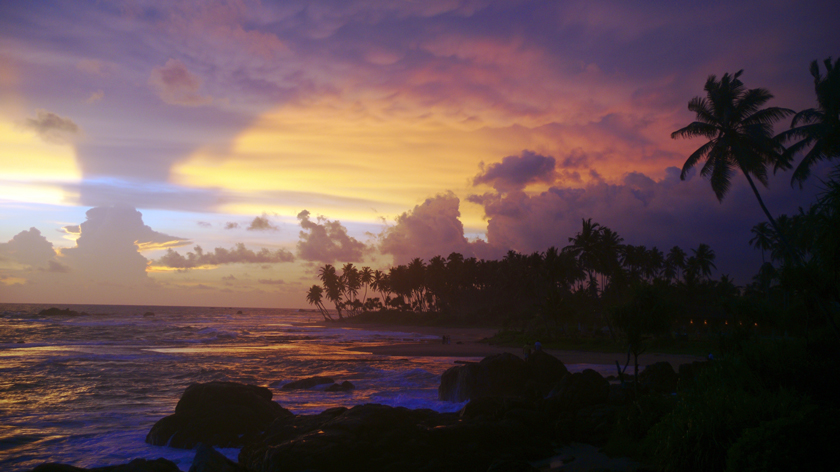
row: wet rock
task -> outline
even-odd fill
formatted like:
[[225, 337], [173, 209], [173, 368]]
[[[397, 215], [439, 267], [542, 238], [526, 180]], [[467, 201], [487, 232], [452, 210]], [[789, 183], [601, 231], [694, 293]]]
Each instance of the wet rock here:
[[155, 315], [155, 313], [151, 312], [146, 312], [141, 316], [146, 317], [154, 317]]
[[568, 375], [562, 378], [546, 399], [548, 404], [555, 409], [575, 410], [582, 407], [604, 403], [609, 399], [610, 389], [608, 381], [597, 372], [591, 369], [587, 369], [582, 372]]
[[345, 392], [350, 391], [355, 389], [355, 387], [350, 381], [345, 381], [340, 384], [334, 383], [325, 390], [331, 392]]
[[452, 367], [442, 374], [438, 395], [439, 400], [457, 402], [489, 396], [523, 396], [535, 390], [540, 396], [548, 392], [551, 386], [568, 373], [562, 362], [547, 353], [536, 352], [526, 361], [510, 353], [503, 353], [487, 357], [478, 363], [470, 363]]
[[211, 447], [202, 443], [197, 446], [196, 454], [190, 467], [189, 472], [246, 472], [245, 468], [232, 461]]
[[283, 390], [309, 389], [319, 385], [327, 384], [331, 384], [335, 383], [333, 379], [329, 377], [320, 376], [316, 376], [291, 382], [284, 385], [280, 388]]
[[440, 413], [429, 410], [412, 410], [373, 404], [366, 404], [347, 409], [338, 409], [303, 419], [299, 417], [275, 421], [261, 440], [244, 447], [239, 456], [240, 464], [253, 470], [270, 470], [279, 472], [300, 470], [345, 471], [351, 463], [354, 470], [419, 471], [485, 471], [496, 461], [526, 461], [544, 458], [552, 453], [552, 445], [545, 435], [529, 427], [528, 419], [538, 416], [513, 409], [507, 411], [511, 418], [460, 417], [456, 414]]
[[293, 416], [290, 412], [271, 400], [272, 394], [268, 388], [229, 382], [211, 382], [190, 385], [183, 394], [176, 407], [175, 414], [163, 418], [154, 425], [146, 437], [146, 442], [155, 445], [166, 445], [178, 448], [190, 449], [201, 443], [218, 447], [240, 447], [260, 434], [276, 419]]
[[79, 312], [68, 309], [61, 309], [54, 307], [42, 310], [39, 313], [40, 316], [88, 316], [89, 314], [85, 312]]

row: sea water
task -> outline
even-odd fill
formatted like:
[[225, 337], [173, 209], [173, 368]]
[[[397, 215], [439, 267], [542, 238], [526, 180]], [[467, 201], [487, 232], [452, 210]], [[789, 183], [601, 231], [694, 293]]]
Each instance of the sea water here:
[[[387, 344], [436, 341], [440, 337], [408, 332], [381, 332], [320, 322], [317, 312], [277, 309], [60, 305], [86, 315], [38, 315], [49, 306], [0, 304], [0, 471], [24, 471], [44, 462], [58, 462], [86, 468], [125, 463], [136, 458], [167, 458], [186, 471], [192, 463], [194, 451], [145, 444], [144, 438], [156, 421], [172, 413], [182, 393], [193, 382], [232, 381], [269, 387], [277, 403], [297, 414], [317, 413], [331, 407], [374, 403], [411, 408], [429, 408], [440, 412], [457, 411], [463, 404], [437, 401], [437, 390], [442, 372], [454, 365], [455, 358], [389, 356], [366, 354], [365, 347]], [[282, 391], [281, 387], [287, 382], [313, 376], [329, 376], [339, 383], [350, 380], [357, 388], [349, 392], [325, 392], [327, 385], [311, 390]], [[236, 461], [238, 449], [220, 449], [222, 453]]]

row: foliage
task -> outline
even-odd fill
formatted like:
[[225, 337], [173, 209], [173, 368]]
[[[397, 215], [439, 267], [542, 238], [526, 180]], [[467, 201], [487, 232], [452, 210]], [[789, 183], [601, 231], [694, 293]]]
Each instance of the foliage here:
[[701, 371], [692, 388], [681, 393], [681, 397], [674, 410], [651, 428], [644, 443], [649, 456], [662, 471], [703, 471], [724, 469], [728, 450], [740, 437], [745, 429], [758, 426], [763, 422], [784, 416], [805, 407], [807, 403], [799, 394], [790, 390], [769, 390], [762, 388], [756, 376], [742, 365], [722, 362]]

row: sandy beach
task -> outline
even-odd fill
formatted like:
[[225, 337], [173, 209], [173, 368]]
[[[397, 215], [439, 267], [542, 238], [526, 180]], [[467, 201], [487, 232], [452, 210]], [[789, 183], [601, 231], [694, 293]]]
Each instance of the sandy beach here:
[[[433, 341], [420, 343], [410, 342], [368, 347], [362, 350], [373, 354], [392, 356], [465, 357], [475, 357], [482, 358], [490, 355], [506, 352], [522, 356], [523, 347], [507, 347], [487, 344], [481, 341], [494, 335], [497, 330], [493, 328], [465, 328], [387, 325], [381, 324], [353, 324], [354, 328], [382, 331], [414, 333], [439, 336], [450, 336], [451, 344], [443, 344], [439, 341]], [[569, 350], [546, 349], [546, 351], [559, 359], [566, 364], [591, 364], [614, 365], [617, 360], [623, 366], [627, 360], [625, 354]], [[640, 369], [647, 365], [663, 361], [671, 363], [675, 370], [682, 364], [704, 359], [698, 356], [650, 353], [639, 356]]]

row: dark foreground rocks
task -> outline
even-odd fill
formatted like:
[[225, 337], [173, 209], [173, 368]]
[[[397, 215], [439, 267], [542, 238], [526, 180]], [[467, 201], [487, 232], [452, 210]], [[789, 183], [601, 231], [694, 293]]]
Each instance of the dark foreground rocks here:
[[454, 413], [446, 414], [424, 409], [416, 410], [367, 403], [351, 408], [334, 408], [317, 415], [302, 415], [276, 420], [259, 440], [244, 447], [239, 456], [240, 464], [253, 471], [290, 471], [313, 470], [329, 471], [358, 470], [399, 471], [486, 471], [496, 462], [502, 460], [517, 463], [536, 460], [552, 455], [553, 447], [550, 437], [544, 434], [544, 430], [529, 423], [528, 415], [506, 415], [499, 410], [491, 414], [464, 416]]
[[93, 468], [88, 469], [80, 468], [65, 464], [48, 463], [40, 465], [31, 470], [34, 472], [181, 472], [176, 464], [163, 458], [152, 460], [136, 459], [126, 464]]
[[273, 395], [268, 388], [229, 382], [211, 382], [202, 384], [193, 384], [187, 388], [176, 406], [175, 414], [165, 417], [157, 422], [147, 435], [146, 442], [155, 445], [166, 445], [178, 448], [191, 449], [199, 443], [220, 447], [240, 447], [254, 439], [274, 421], [281, 418], [294, 416], [290, 412], [271, 400]]
[[453, 367], [443, 373], [438, 393], [438, 399], [446, 401], [461, 402], [466, 400], [489, 396], [542, 396], [549, 392], [553, 385], [564, 377], [569, 372], [561, 361], [542, 351], [536, 351], [526, 361], [508, 352], [486, 357], [478, 363], [469, 363]]

